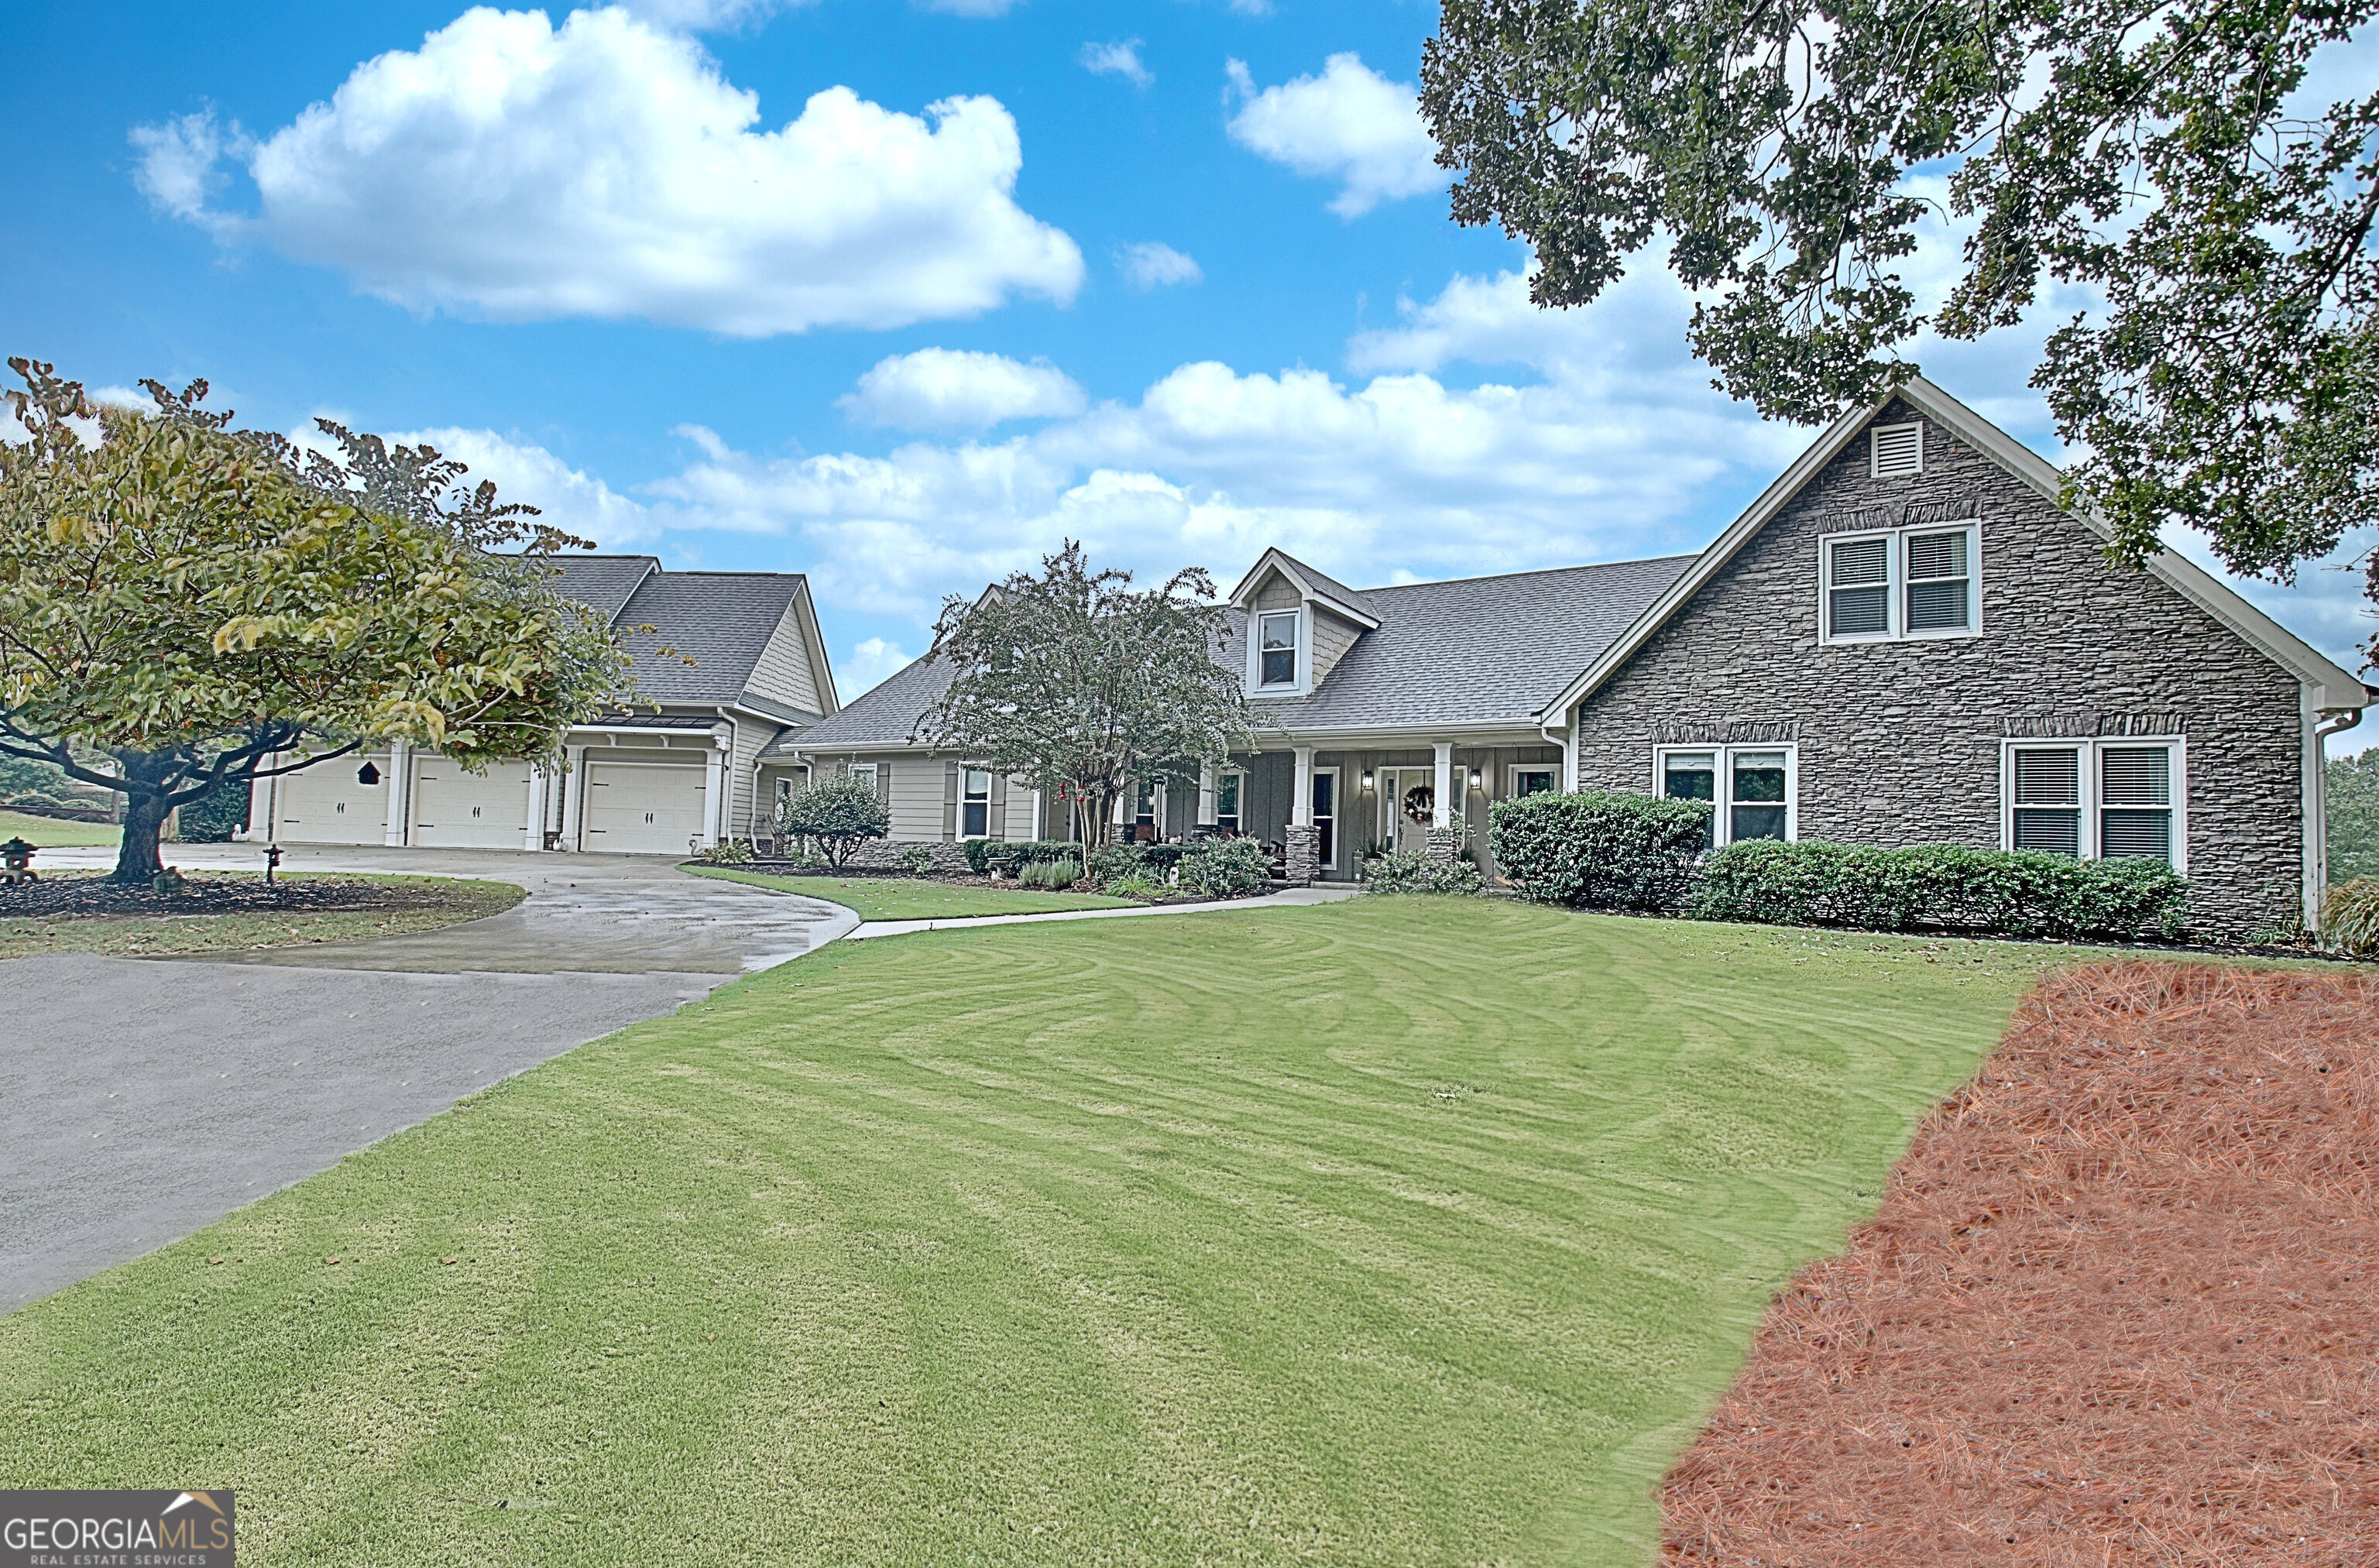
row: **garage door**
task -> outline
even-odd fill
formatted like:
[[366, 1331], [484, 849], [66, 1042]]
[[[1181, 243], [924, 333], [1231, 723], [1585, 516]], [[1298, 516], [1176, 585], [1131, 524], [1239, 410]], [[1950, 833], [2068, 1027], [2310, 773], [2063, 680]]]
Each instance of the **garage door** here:
[[593, 762], [587, 766], [584, 849], [587, 851], [689, 855], [701, 838], [706, 819], [706, 767], [698, 765], [643, 765]]
[[383, 845], [392, 786], [387, 775], [388, 757], [350, 754], [320, 763], [277, 779], [272, 833], [284, 842]]
[[523, 849], [526, 828], [529, 768], [527, 764], [495, 764], [483, 775], [474, 775], [440, 757], [417, 760], [412, 811], [415, 846], [437, 848]]

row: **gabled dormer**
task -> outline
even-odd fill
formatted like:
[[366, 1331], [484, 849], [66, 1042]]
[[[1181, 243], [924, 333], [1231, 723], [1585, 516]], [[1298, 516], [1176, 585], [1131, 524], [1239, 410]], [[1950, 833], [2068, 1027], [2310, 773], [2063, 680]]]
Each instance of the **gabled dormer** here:
[[1276, 549], [1268, 549], [1242, 579], [1227, 603], [1247, 616], [1245, 692], [1251, 698], [1307, 696], [1317, 689], [1345, 653], [1366, 633], [1381, 625], [1367, 597]]

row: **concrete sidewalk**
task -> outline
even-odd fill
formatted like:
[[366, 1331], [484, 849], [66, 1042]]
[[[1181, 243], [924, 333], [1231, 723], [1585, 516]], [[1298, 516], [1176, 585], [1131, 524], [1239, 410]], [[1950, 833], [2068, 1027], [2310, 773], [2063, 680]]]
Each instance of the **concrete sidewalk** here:
[[865, 922], [845, 935], [848, 939], [856, 940], [921, 932], [1013, 925], [1027, 923], [1102, 919], [1136, 918], [1326, 904], [1358, 896], [1359, 888], [1303, 887], [1249, 899], [1129, 909], [1105, 909], [927, 920]]

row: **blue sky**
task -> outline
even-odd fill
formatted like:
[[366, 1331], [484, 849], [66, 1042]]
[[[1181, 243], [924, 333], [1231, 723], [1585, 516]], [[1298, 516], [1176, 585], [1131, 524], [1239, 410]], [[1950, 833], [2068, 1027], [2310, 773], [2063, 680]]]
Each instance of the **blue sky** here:
[[[1408, 97], [1435, 6], [1405, 0], [1153, 0], [1134, 6], [1046, 0], [641, 0], [627, 10], [469, 11], [447, 5], [6, 7], [0, 40], [19, 133], [0, 174], [12, 235], [0, 343], [102, 388], [204, 376], [245, 422], [297, 431], [315, 414], [433, 440], [568, 526], [672, 565], [809, 571], [847, 694], [923, 649], [936, 605], [1078, 536], [1099, 559], [1151, 573], [1202, 563], [1226, 582], [1271, 543], [1357, 584], [1504, 571], [1698, 548], [1809, 438], [1726, 401], [1684, 350], [1685, 300], [1652, 258], [1590, 310], [1543, 316], [1524, 302], [1525, 250], [1494, 232], [1455, 228]], [[2036, 321], [1975, 345], [1917, 344], [1927, 373], [2054, 457], [2053, 435], [2025, 380], [2045, 329]], [[2252, 597], [2335, 656], [2368, 633], [2349, 573], [2313, 570], [2293, 592], [2251, 585]], [[1945, 285], [1955, 236], [1938, 232], [1913, 267], [1921, 295]], [[2368, 88], [2367, 57], [2344, 54], [2324, 78]]]

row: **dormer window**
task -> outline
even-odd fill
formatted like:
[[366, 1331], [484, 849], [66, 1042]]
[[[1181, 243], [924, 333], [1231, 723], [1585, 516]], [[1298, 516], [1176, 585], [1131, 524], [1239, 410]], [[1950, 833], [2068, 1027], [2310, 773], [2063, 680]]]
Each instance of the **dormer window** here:
[[1298, 676], [1298, 646], [1300, 614], [1296, 610], [1262, 613], [1258, 618], [1261, 658], [1260, 683], [1265, 687], [1295, 685]]

